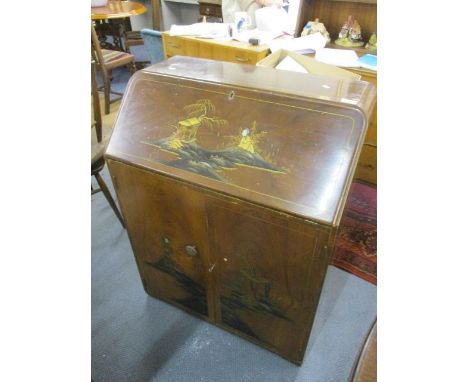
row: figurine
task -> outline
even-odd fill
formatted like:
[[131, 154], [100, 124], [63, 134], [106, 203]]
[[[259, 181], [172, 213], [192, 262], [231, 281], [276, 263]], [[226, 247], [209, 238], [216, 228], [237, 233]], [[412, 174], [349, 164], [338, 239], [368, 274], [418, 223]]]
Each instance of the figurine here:
[[319, 22], [319, 18], [316, 18], [313, 22], [311, 21], [308, 22], [303, 29], [301, 36], [304, 36], [316, 33], [318, 32], [322, 34], [325, 38], [328, 44], [331, 40], [329, 34], [325, 27], [323, 23]]
[[365, 47], [367, 49], [371, 51], [376, 52], [377, 50], [377, 36], [375, 32], [373, 32], [368, 42]]
[[339, 33], [338, 39], [334, 42], [338, 45], [346, 47], [360, 47], [364, 45], [364, 41], [362, 39], [361, 32], [361, 28], [357, 20], [352, 17], [353, 16], [348, 16], [348, 20], [342, 27]]
[[342, 27], [339, 33], [339, 39], [343, 39], [348, 38], [349, 32], [351, 27], [352, 17], [353, 16], [348, 16], [348, 20], [347, 21]]

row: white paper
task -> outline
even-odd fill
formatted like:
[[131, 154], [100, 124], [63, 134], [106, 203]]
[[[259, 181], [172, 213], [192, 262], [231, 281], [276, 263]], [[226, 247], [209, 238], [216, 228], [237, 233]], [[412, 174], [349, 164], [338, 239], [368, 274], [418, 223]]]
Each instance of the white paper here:
[[354, 50], [342, 49], [324, 48], [316, 51], [315, 58], [318, 61], [329, 64], [342, 67], [359, 67], [358, 56]]
[[270, 49], [273, 53], [281, 49], [292, 51], [317, 51], [325, 47], [326, 43], [326, 39], [319, 33], [315, 33], [313, 34], [304, 36], [297, 38], [289, 39], [291, 38], [285, 38], [277, 39], [272, 41], [268, 44]]
[[291, 57], [290, 56], [286, 56], [275, 68], [281, 70], [285, 70], [303, 73], [308, 73], [308, 72], [304, 67]]

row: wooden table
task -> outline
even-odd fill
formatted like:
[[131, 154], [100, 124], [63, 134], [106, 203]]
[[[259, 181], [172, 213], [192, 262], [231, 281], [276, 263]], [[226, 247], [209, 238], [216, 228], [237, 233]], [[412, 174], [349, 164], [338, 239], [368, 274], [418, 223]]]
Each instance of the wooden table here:
[[248, 43], [231, 40], [225, 41], [184, 36], [172, 36], [167, 32], [162, 33], [165, 58], [167, 58], [178, 55], [210, 59], [237, 63], [250, 64], [254, 65], [269, 54], [269, 49], [267, 45], [263, 45], [253, 46]]
[[[125, 50], [122, 44], [121, 38], [123, 33], [131, 28], [129, 17], [139, 15], [145, 13], [147, 9], [145, 6], [137, 2], [125, 1], [111, 1], [108, 2], [107, 6], [101, 7], [91, 7], [91, 18], [96, 24], [96, 30], [102, 47], [110, 49]], [[106, 34], [110, 34], [113, 38], [113, 44], [108, 43], [106, 40]]]
[[103, 7], [91, 7], [91, 17], [93, 21], [100, 20], [104, 20], [125, 18], [145, 13], [146, 11], [146, 7], [140, 3], [128, 1], [109, 1], [108, 5]]

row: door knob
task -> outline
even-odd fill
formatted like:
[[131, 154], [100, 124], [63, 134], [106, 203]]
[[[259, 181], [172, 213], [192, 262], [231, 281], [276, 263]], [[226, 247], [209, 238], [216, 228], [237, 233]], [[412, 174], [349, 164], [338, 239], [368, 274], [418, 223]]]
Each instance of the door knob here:
[[196, 246], [192, 245], [186, 245], [185, 248], [187, 255], [188, 255], [193, 257], [198, 255], [198, 252]]

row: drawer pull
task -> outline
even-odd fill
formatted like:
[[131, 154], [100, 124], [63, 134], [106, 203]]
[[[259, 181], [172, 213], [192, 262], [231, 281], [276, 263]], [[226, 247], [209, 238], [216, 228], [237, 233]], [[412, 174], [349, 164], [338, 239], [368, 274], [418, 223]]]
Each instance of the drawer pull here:
[[172, 43], [169, 43], [168, 45], [173, 48], [181, 48], [181, 45]]
[[244, 58], [236, 56], [235, 57], [236, 61], [243, 62], [248, 62], [249, 60], [248, 58]]
[[207, 16], [208, 15], [210, 14], [210, 8], [207, 7], [205, 11]]
[[208, 270], [210, 273], [213, 271], [216, 265], [216, 263], [212, 264], [211, 264]]
[[196, 246], [190, 245], [186, 245], [185, 248], [187, 255], [194, 257], [198, 255], [198, 252]]

